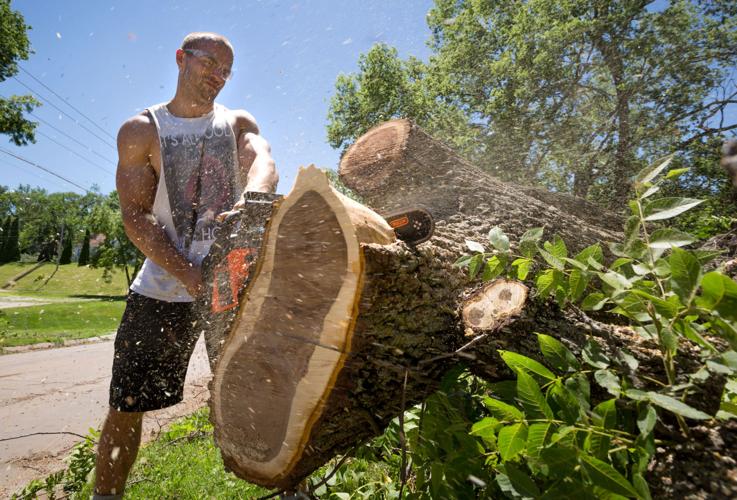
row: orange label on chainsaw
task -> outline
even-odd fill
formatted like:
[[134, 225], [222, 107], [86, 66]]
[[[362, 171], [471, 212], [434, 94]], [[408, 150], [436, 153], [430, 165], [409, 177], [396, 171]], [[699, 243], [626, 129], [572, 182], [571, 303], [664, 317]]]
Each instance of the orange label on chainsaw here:
[[239, 248], [231, 251], [216, 267], [213, 272], [212, 291], [211, 312], [218, 313], [231, 309], [237, 306], [239, 293], [242, 287], [248, 278], [250, 269], [250, 265], [249, 256], [255, 256], [258, 250], [257, 248]]
[[401, 227], [408, 224], [409, 220], [407, 216], [404, 216], [399, 218], [389, 221], [389, 225], [393, 228], [396, 228]]

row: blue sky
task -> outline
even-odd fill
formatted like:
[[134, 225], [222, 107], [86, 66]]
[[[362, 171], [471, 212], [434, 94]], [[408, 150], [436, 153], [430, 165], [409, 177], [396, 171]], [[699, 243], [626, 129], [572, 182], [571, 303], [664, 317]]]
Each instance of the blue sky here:
[[[115, 152], [113, 139], [121, 123], [147, 106], [169, 100], [174, 94], [177, 72], [174, 55], [183, 37], [191, 31], [215, 31], [228, 36], [235, 48], [234, 74], [217, 100], [230, 108], [245, 108], [257, 118], [263, 136], [269, 140], [281, 177], [278, 191], [284, 193], [290, 190], [298, 167], [312, 163], [324, 168], [337, 168], [340, 153], [327, 144], [325, 127], [328, 107], [337, 74], [357, 71], [358, 56], [379, 41], [395, 46], [403, 58], [412, 55], [426, 60], [429, 52], [424, 43], [430, 35], [424, 20], [433, 0], [323, 0], [137, 1], [115, 2], [97, 1], [43, 2], [36, 0], [13, 0], [10, 7], [22, 13], [31, 28], [29, 36], [34, 52], [17, 76], [0, 83], [0, 96], [30, 93], [23, 83], [43, 98], [44, 104], [33, 112], [41, 121], [36, 144], [17, 148], [0, 135], [0, 146], [86, 187], [96, 184], [103, 193], [114, 189]], [[0, 185], [15, 187], [20, 183], [40, 186], [51, 191], [82, 191], [9, 155], [0, 154]], [[52, 90], [94, 121], [90, 123], [53, 95]]]

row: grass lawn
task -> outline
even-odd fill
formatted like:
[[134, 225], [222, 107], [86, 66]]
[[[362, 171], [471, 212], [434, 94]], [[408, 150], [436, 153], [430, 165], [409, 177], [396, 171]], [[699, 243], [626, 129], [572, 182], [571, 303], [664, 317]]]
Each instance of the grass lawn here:
[[[0, 300], [23, 297], [31, 297], [36, 300], [48, 300], [49, 303], [23, 307], [0, 308], [0, 348], [48, 342], [61, 343], [65, 340], [87, 338], [111, 333], [116, 330], [124, 309], [127, 284], [123, 273], [117, 270], [109, 283], [103, 279], [102, 270], [78, 266], [74, 264], [63, 265], [45, 286], [41, 286], [54, 270], [55, 264], [44, 264], [43, 266], [21, 279], [15, 286], [0, 292]], [[23, 263], [13, 263], [0, 266], [0, 287], [25, 270], [32, 268], [35, 264]]]
[[[202, 499], [206, 498], [229, 499], [252, 499], [267, 495], [270, 491], [241, 480], [231, 473], [225, 471], [220, 454], [213, 441], [211, 425], [209, 421], [207, 408], [203, 408], [175, 423], [156, 440], [142, 447], [128, 481], [125, 492], [125, 499]], [[89, 499], [92, 492], [92, 475], [82, 490], [74, 493], [72, 499]]]
[[[219, 451], [213, 443], [212, 426], [208, 419], [208, 408], [203, 408], [175, 423], [156, 440], [142, 447], [127, 483], [125, 493], [125, 499], [254, 499], [270, 494], [271, 491], [246, 482], [225, 471]], [[397, 497], [397, 484], [389, 477], [398, 471], [390, 468], [386, 463], [355, 458], [351, 458], [345, 462], [328, 483], [315, 491], [316, 497], [329, 499], [366, 498], [381, 500]], [[74, 454], [69, 468], [65, 472], [66, 478], [58, 478], [54, 484], [56, 486], [86, 477], [85, 484], [70, 495], [72, 499], [89, 499], [92, 492], [92, 473], [88, 473], [92, 467], [92, 451], [87, 451], [75, 460], [82, 466], [75, 466]], [[309, 481], [316, 483], [332, 470], [338, 460], [334, 460], [313, 474]], [[37, 482], [36, 491], [40, 491], [41, 482]]]
[[[47, 284], [40, 288], [44, 281], [54, 272], [55, 264], [48, 263], [23, 278], [14, 286], [0, 293], [0, 299], [3, 293], [28, 296], [120, 296], [126, 293], [127, 285], [124, 273], [117, 270], [112, 274], [110, 283], [104, 282], [102, 269], [95, 269], [84, 266], [80, 267], [75, 263], [59, 266], [59, 270]], [[34, 263], [11, 263], [0, 266], [0, 287], [22, 272], [33, 267]]]
[[125, 304], [123, 298], [88, 300], [76, 302], [52, 303], [37, 306], [0, 309], [0, 347], [8, 347], [46, 342], [61, 343], [65, 340], [87, 338], [112, 333], [117, 329]]

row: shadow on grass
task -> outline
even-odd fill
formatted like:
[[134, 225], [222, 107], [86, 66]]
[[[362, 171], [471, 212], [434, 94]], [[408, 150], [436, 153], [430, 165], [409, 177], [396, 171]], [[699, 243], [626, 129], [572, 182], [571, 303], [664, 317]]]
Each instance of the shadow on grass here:
[[127, 295], [106, 295], [84, 294], [74, 294], [72, 295], [68, 295], [68, 297], [86, 299], [96, 299], [108, 301], [123, 301], [127, 299]]

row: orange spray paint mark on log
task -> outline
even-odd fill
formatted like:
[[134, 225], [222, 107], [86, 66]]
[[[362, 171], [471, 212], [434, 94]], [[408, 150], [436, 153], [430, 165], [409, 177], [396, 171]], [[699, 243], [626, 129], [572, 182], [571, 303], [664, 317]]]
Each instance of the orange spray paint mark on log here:
[[[243, 285], [248, 278], [250, 266], [252, 261], [257, 256], [258, 248], [237, 248], [228, 253], [227, 257], [218, 264], [213, 273], [212, 290], [212, 298], [211, 311], [214, 313], [224, 312], [237, 306], [239, 293]], [[228, 287], [223, 290], [223, 286]]]

